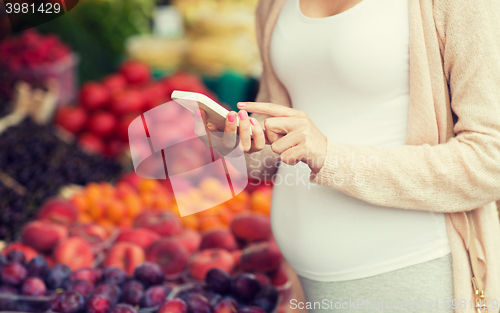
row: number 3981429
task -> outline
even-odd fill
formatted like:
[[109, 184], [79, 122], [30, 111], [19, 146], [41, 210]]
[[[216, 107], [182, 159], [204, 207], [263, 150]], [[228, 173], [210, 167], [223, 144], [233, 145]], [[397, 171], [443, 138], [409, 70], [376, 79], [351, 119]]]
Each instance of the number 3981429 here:
[[58, 3], [49, 3], [51, 2], [43, 3], [43, 2], [38, 4], [32, 3], [5, 3], [6, 14], [15, 13], [28, 13], [49, 14], [53, 13], [58, 14], [61, 10], [61, 5]]

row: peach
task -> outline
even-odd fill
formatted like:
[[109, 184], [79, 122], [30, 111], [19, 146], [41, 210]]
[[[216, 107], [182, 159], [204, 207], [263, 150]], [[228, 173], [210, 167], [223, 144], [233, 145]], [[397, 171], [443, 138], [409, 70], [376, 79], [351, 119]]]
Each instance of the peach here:
[[154, 242], [160, 238], [158, 234], [152, 231], [145, 228], [135, 228], [137, 229], [122, 230], [116, 240], [116, 242], [128, 242], [133, 243], [139, 246], [143, 249], [145, 249]]
[[164, 274], [168, 277], [175, 276], [183, 272], [188, 262], [188, 254], [184, 247], [179, 242], [172, 238], [163, 238], [150, 245], [146, 251], [146, 260], [152, 262], [159, 264]]
[[10, 244], [9, 244], [6, 248], [2, 250], [2, 254], [5, 256], [10, 252], [15, 250], [20, 251], [25, 255], [25, 261], [26, 263], [30, 261], [34, 258], [39, 254], [37, 251], [32, 248], [21, 243], [15, 242]]
[[70, 228], [70, 236], [78, 236], [84, 239], [88, 242], [92, 244], [98, 244], [103, 242], [107, 240], [108, 236], [106, 229], [101, 226], [97, 224], [86, 224], [82, 225], [76, 225]]
[[234, 212], [241, 212], [249, 209], [250, 207], [250, 197], [249, 193], [245, 190], [244, 190], [238, 194], [234, 197], [226, 202], [227, 206]]
[[136, 194], [136, 190], [128, 183], [124, 181], [120, 181], [117, 185], [115, 191], [115, 195], [120, 199], [122, 199], [131, 194]]
[[144, 212], [137, 217], [134, 224], [138, 227], [141, 227], [149, 229], [157, 233], [161, 236], [171, 236], [180, 234], [182, 230], [182, 223], [179, 217], [167, 212]]
[[213, 248], [222, 248], [228, 251], [232, 251], [237, 249], [238, 247], [236, 240], [232, 233], [226, 230], [216, 229], [208, 232], [203, 235], [202, 240], [200, 246], [200, 250], [208, 249]]
[[37, 216], [41, 220], [46, 220], [61, 224], [68, 225], [73, 223], [77, 220], [78, 214], [77, 210], [73, 204], [69, 201], [57, 198], [53, 198], [46, 201], [41, 207]]
[[236, 237], [250, 242], [253, 241], [264, 240], [268, 239], [271, 235], [271, 227], [270, 222], [268, 217], [264, 215], [256, 213], [244, 213], [236, 216], [233, 220], [230, 226], [231, 230]]
[[66, 239], [58, 244], [55, 248], [53, 253], [55, 262], [65, 264], [73, 271], [84, 268], [91, 267], [94, 261], [94, 254], [90, 245], [90, 244], [83, 239], [79, 237], [75, 236]]
[[128, 242], [118, 242], [110, 248], [104, 261], [104, 268], [115, 267], [121, 269], [127, 273], [128, 275], [132, 275], [137, 267], [142, 264], [145, 260], [145, 256], [144, 251], [141, 247], [135, 244]]
[[31, 247], [40, 252], [48, 252], [52, 250], [57, 243], [61, 240], [65, 239], [68, 235], [68, 231], [66, 227], [62, 225], [53, 223], [46, 221], [35, 221], [27, 224], [24, 228], [22, 232], [21, 237], [22, 243], [26, 245]]
[[189, 254], [191, 254], [195, 252], [199, 249], [202, 238], [199, 232], [188, 228], [189, 229], [184, 229], [179, 235], [175, 236], [175, 238], [185, 249]]
[[204, 280], [207, 272], [211, 269], [217, 268], [229, 273], [233, 270], [234, 266], [234, 259], [231, 253], [224, 249], [218, 248], [213, 248], [200, 251], [192, 256], [189, 265], [189, 272], [192, 277], [199, 280]]
[[235, 268], [236, 267], [240, 266], [242, 253], [242, 250], [235, 250], [231, 252], [231, 253], [234, 259], [235, 264]]
[[137, 190], [140, 183], [143, 179], [144, 178], [139, 177], [136, 173], [132, 171], [132, 172], [123, 175], [120, 179], [119, 184], [122, 182], [128, 183], [131, 186]]
[[267, 242], [263, 242], [254, 244], [246, 248], [242, 251], [241, 262], [241, 267], [246, 271], [251, 271], [255, 270], [260, 271], [265, 271], [267, 272], [277, 270], [282, 262], [282, 255], [277, 245]]

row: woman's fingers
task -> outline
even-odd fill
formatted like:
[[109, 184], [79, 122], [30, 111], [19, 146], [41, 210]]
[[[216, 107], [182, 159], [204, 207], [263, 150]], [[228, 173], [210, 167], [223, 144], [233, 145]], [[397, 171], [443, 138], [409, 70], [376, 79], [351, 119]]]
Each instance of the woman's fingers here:
[[266, 141], [264, 133], [260, 125], [256, 119], [252, 117], [251, 119], [250, 117], [250, 122], [252, 126], [252, 132], [253, 140], [252, 151], [258, 151], [262, 150], [265, 146], [265, 141]]
[[297, 145], [301, 142], [301, 136], [298, 134], [292, 132], [284, 136], [273, 143], [272, 143], [271, 147], [272, 151], [278, 154], [282, 154], [285, 151]]
[[265, 126], [266, 130], [268, 130], [278, 134], [285, 134], [290, 132], [298, 127], [303, 123], [304, 119], [292, 117], [273, 117], [265, 120]]
[[281, 152], [280, 157], [281, 161], [289, 165], [295, 165], [300, 162], [303, 154], [302, 152], [302, 148], [299, 146], [295, 146], [291, 148], [286, 150], [282, 153]]
[[238, 114], [240, 119], [239, 124], [239, 135], [243, 150], [244, 151], [246, 152], [250, 150], [251, 146], [250, 127], [250, 122], [248, 114], [246, 110], [240, 110]]
[[233, 111], [232, 111], [230, 112], [229, 112], [226, 118], [223, 139], [223, 145], [227, 148], [231, 148], [235, 147], [237, 140], [237, 113]]
[[295, 115], [297, 111], [291, 108], [276, 104], [271, 103], [249, 102], [240, 102], [236, 105], [240, 108], [252, 113], [256, 113], [268, 115], [275, 117], [282, 117], [291, 116]]

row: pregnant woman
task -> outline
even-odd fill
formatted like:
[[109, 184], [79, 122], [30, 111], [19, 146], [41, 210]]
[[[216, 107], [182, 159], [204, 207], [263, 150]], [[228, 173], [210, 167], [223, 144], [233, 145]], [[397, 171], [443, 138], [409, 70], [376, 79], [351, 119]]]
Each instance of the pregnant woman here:
[[[500, 199], [500, 22], [500, 2], [485, 0], [261, 0], [257, 10], [257, 35], [263, 63], [263, 72], [257, 103], [238, 103], [240, 113], [230, 112], [226, 121], [225, 133], [237, 133], [236, 122], [238, 117], [240, 144], [246, 152], [250, 176], [273, 176], [275, 180], [271, 217], [274, 236], [284, 256], [299, 276], [310, 310], [341, 309], [357, 312], [387, 311], [398, 308], [407, 312], [476, 312], [477, 299], [497, 312], [500, 293], [500, 230], [495, 200]], [[292, 301], [291, 306], [303, 307]]]

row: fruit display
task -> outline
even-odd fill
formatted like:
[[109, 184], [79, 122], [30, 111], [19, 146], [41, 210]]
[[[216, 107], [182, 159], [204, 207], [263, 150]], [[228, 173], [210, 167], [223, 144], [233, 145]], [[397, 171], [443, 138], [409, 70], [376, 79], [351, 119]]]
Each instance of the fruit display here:
[[27, 118], [16, 126], [8, 128], [0, 134], [0, 170], [24, 188], [25, 194], [21, 195], [13, 190], [2, 193], [0, 204], [2, 219], [0, 226], [0, 239], [13, 240], [25, 222], [33, 217], [43, 201], [49, 197], [56, 195], [63, 186], [70, 184], [84, 185], [93, 181], [108, 181], [114, 179], [121, 171], [121, 166], [113, 160], [87, 154], [75, 145], [66, 142], [56, 136], [52, 127], [35, 124], [31, 119]]
[[[89, 151], [114, 157], [128, 150], [128, 128], [131, 122], [139, 115], [161, 104], [171, 101], [170, 95], [175, 89], [198, 92], [214, 97], [212, 93], [207, 89], [199, 77], [181, 72], [160, 80], [152, 80], [150, 67], [138, 61], [128, 60], [121, 65], [118, 73], [112, 74], [105, 77], [99, 82], [88, 82], [83, 85], [80, 91], [78, 105], [61, 107], [57, 112], [55, 120], [58, 125], [78, 137], [79, 144]], [[171, 114], [178, 114], [169, 118], [179, 121], [190, 115], [187, 110], [179, 110]]]
[[[178, 216], [177, 201], [183, 201], [188, 202], [192, 205], [203, 205], [203, 199], [208, 196], [213, 197], [217, 196], [218, 192], [222, 187], [217, 180], [208, 178], [201, 182], [200, 188], [191, 188], [175, 198], [169, 180], [153, 180], [140, 178], [134, 173], [129, 173], [121, 177], [115, 186], [105, 183], [92, 183], [72, 196], [71, 200], [78, 211], [78, 220], [82, 223], [96, 222], [108, 229], [115, 227], [130, 227], [135, 223], [142, 223], [135, 218], [141, 213], [149, 211], [158, 212], [169, 212]], [[250, 183], [247, 188], [233, 198], [210, 209], [194, 214], [182, 217], [180, 220], [185, 227], [202, 231], [214, 229], [227, 229], [235, 214], [250, 211], [269, 215], [271, 202], [272, 186], [263, 184], [256, 188]]]
[[73, 100], [76, 90], [78, 57], [74, 54], [66, 44], [62, 43], [60, 39], [55, 34], [43, 35], [32, 29], [24, 32], [19, 36], [15, 37], [10, 37], [0, 42], [0, 54], [2, 57], [0, 60], [0, 93], [7, 98], [11, 98], [11, 91], [14, 85], [17, 80], [22, 80], [36, 87], [43, 87], [48, 79], [54, 79], [58, 82], [59, 88], [59, 102], [66, 103]]

